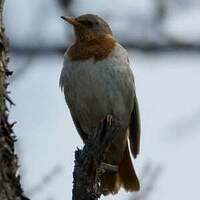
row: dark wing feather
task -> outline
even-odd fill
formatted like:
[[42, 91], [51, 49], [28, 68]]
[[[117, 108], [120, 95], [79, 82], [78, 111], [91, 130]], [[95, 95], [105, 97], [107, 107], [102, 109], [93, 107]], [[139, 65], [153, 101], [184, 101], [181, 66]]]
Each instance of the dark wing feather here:
[[141, 131], [140, 116], [138, 103], [136, 95], [134, 98], [134, 105], [133, 110], [131, 115], [130, 128], [129, 126], [130, 130], [129, 138], [131, 151], [134, 158], [136, 158], [139, 153], [140, 149], [140, 139]]
[[83, 141], [84, 143], [86, 141], [88, 137], [87, 138], [87, 134], [83, 131], [79, 122], [77, 118], [74, 113], [71, 112], [71, 115], [76, 128], [79, 134]]

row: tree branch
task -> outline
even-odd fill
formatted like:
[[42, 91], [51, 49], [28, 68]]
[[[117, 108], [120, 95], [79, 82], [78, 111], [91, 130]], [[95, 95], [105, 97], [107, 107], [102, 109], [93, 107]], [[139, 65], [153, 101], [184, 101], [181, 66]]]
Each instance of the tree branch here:
[[102, 193], [100, 185], [101, 176], [105, 173], [114, 173], [118, 170], [117, 166], [114, 166], [104, 163], [105, 157], [108, 150], [114, 138], [118, 136], [122, 129], [119, 125], [117, 121], [112, 121], [112, 125], [109, 124], [106, 119], [101, 122], [99, 127], [95, 135], [90, 136], [90, 137], [82, 150], [78, 149], [75, 153], [75, 164], [73, 176], [74, 179], [73, 184], [73, 195], [72, 200], [96, 200], [100, 197]]
[[[199, 43], [193, 44], [188, 44], [175, 41], [171, 42], [168, 44], [152, 44], [154, 43], [148, 44], [142, 44], [133, 42], [129, 41], [131, 42], [126, 42], [122, 43], [123, 46], [128, 49], [134, 49], [143, 51], [148, 53], [148, 52], [152, 53], [150, 52], [159, 52], [184, 51], [192, 51], [190, 52], [196, 51], [200, 51], [200, 45]], [[12, 53], [17, 54], [29, 56], [36, 55], [41, 55], [60, 54], [64, 54], [65, 50], [66, 52], [67, 47], [65, 44], [64, 46], [58, 45], [41, 46], [37, 46], [31, 47], [33, 46], [16, 45], [12, 45], [11, 50]]]

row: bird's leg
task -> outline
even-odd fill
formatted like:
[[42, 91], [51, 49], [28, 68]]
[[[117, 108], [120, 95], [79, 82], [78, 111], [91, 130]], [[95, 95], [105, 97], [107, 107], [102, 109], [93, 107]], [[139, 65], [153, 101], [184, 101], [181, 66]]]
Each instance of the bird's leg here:
[[[111, 174], [116, 173], [118, 172], [118, 167], [119, 169], [118, 165], [113, 165], [108, 163], [102, 162], [101, 162], [100, 166], [100, 170], [102, 170], [107, 173], [113, 173]], [[106, 120], [105, 118], [107, 126], [112, 126], [114, 121], [113, 120], [113, 116], [108, 114], [107, 116], [106, 114]], [[105, 137], [105, 134], [104, 135]]]
[[110, 127], [112, 124], [113, 119], [112, 115], [107, 115], [106, 117], [107, 123]]

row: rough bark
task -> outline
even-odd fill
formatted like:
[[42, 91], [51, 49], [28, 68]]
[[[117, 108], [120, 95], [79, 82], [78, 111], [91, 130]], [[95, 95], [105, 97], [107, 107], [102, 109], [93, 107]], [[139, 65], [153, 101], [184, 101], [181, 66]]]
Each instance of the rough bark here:
[[122, 127], [120, 127], [116, 121], [112, 121], [111, 125], [106, 119], [101, 122], [96, 134], [92, 136], [88, 140], [83, 149], [83, 150], [78, 149], [75, 153], [75, 164], [73, 176], [74, 177], [73, 186], [73, 195], [72, 200], [95, 200], [99, 199], [102, 193], [100, 183], [101, 178], [104, 173], [116, 173], [118, 169], [117, 166], [114, 166], [104, 163], [105, 157], [108, 150], [113, 140], [121, 132]]
[[7, 55], [8, 49], [8, 40], [5, 35], [5, 31], [3, 23], [3, 10], [4, 0], [0, 0], [0, 200], [23, 200], [28, 199], [23, 196], [23, 192], [21, 188], [20, 181], [20, 177], [17, 173], [18, 169], [18, 161], [17, 156], [14, 151], [14, 144], [16, 140], [12, 130], [14, 123], [10, 123], [8, 120], [9, 112], [7, 104], [13, 104], [8, 94], [7, 88], [9, 84], [8, 83], [8, 76], [12, 74], [7, 67], [9, 59]]

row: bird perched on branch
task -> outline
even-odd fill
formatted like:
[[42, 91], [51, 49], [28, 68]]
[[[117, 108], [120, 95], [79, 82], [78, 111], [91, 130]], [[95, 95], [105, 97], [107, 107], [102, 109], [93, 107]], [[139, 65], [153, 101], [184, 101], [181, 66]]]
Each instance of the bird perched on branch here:
[[64, 90], [65, 98], [75, 125], [79, 134], [85, 143], [89, 135], [95, 133], [101, 120], [107, 117], [111, 124], [113, 119], [117, 119], [125, 131], [119, 134], [112, 143], [106, 156], [106, 163], [118, 166], [118, 172], [114, 174], [104, 174], [101, 181], [101, 187], [104, 194], [117, 193], [121, 186], [127, 191], [138, 191], [140, 187], [138, 179], [131, 160], [131, 152], [135, 159], [139, 152], [140, 140], [140, 119], [137, 98], [135, 92], [135, 85], [133, 75], [129, 65], [129, 61], [127, 52], [114, 38], [111, 30], [108, 24], [101, 18], [96, 15], [91, 14], [87, 14], [76, 17], [60, 17], [73, 26], [75, 34], [75, 41], [66, 52], [64, 56], [64, 65], [61, 73], [60, 82], [60, 87]]

